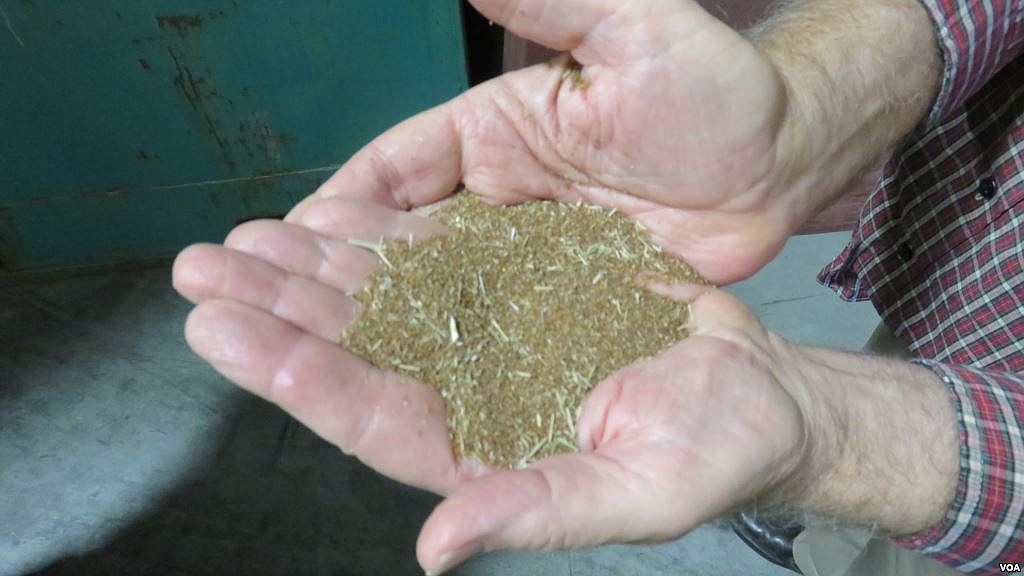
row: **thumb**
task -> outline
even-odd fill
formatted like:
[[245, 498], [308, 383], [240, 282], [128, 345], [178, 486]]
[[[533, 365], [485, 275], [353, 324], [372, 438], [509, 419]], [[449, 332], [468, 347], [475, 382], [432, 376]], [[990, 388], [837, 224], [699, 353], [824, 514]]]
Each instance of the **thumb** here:
[[761, 325], [755, 314], [739, 299], [717, 288], [707, 285], [683, 283], [666, 283], [655, 280], [645, 280], [644, 285], [653, 292], [673, 299], [690, 303], [690, 335], [699, 335], [726, 329], [735, 329], [745, 332], [760, 329]]
[[503, 26], [518, 35], [556, 50], [571, 51], [583, 44], [592, 30], [603, 20], [615, 12], [623, 3], [615, 0], [469, 0], [479, 11], [491, 20]]
[[[646, 477], [633, 474], [614, 454], [567, 454], [541, 461], [524, 470], [498, 473], [476, 480], [461, 487], [437, 507], [425, 524], [418, 541], [417, 556], [428, 575], [439, 574], [482, 552], [504, 549], [556, 549], [589, 547], [613, 541], [636, 541], [667, 538], [669, 534], [652, 533], [651, 528], [667, 521], [665, 507], [646, 485]], [[617, 446], [613, 452], [627, 452], [633, 457], [645, 451], [644, 446]], [[630, 521], [636, 518], [645, 518], [644, 522]]]

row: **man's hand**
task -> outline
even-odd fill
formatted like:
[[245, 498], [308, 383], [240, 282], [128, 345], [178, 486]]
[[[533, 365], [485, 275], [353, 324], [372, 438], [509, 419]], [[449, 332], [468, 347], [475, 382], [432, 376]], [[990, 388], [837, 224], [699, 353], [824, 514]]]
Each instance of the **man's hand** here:
[[582, 67], [577, 70], [568, 58], [502, 76], [404, 123], [374, 141], [352, 159], [315, 196], [369, 199], [399, 210], [432, 203], [451, 193], [461, 181], [475, 192], [502, 204], [537, 199], [582, 200], [626, 212], [647, 226], [657, 240], [695, 266], [707, 278], [721, 284], [751, 275], [777, 253], [804, 213], [780, 198], [787, 190], [789, 174], [780, 168], [794, 153], [779, 146], [788, 106], [784, 82], [767, 58], [748, 41], [706, 13], [695, 2], [652, 0], [621, 2], [613, 0], [479, 0], [474, 3], [490, 18], [533, 40], [570, 53]]
[[654, 359], [622, 369], [600, 384], [585, 402], [577, 428], [581, 453], [547, 459], [521, 471], [495, 473], [470, 460], [456, 461], [452, 454], [440, 396], [420, 382], [371, 367], [335, 344], [336, 337], [358, 312], [346, 293], [359, 289], [378, 265], [373, 255], [348, 245], [345, 238], [429, 236], [445, 230], [424, 217], [363, 202], [334, 199], [314, 201], [296, 223], [252, 222], [230, 235], [225, 246], [200, 245], [185, 251], [175, 264], [176, 288], [199, 305], [189, 318], [185, 335], [196, 352], [241, 386], [278, 404], [329, 441], [387, 476], [449, 496], [425, 524], [418, 546], [419, 561], [429, 571], [445, 570], [479, 551], [507, 548], [556, 548], [590, 546], [610, 542], [662, 541], [678, 537], [704, 522], [750, 502], [797, 507], [902, 533], [917, 532], [942, 518], [956, 480], [956, 425], [946, 392], [929, 371], [905, 364], [795, 346], [765, 330], [746, 307], [723, 292], [701, 286], [652, 287], [664, 295], [691, 301], [691, 336]]
[[772, 503], [789, 502], [805, 489], [812, 450], [801, 405], [776, 375], [787, 371], [777, 363], [788, 356], [786, 343], [763, 328], [745, 306], [726, 293], [700, 286], [657, 287], [656, 292], [692, 301], [692, 336], [655, 358], [620, 370], [601, 383], [584, 403], [577, 429], [581, 453], [543, 460], [522, 471], [495, 473], [459, 487], [435, 510], [421, 533], [417, 554], [428, 573], [443, 571], [478, 552], [506, 548], [561, 549], [587, 547], [613, 542], [659, 542], [677, 538], [705, 522], [756, 499]]
[[199, 245], [184, 251], [175, 264], [174, 279], [178, 291], [198, 304], [186, 326], [186, 338], [195, 351], [237, 384], [278, 404], [331, 443], [392, 478], [450, 496], [433, 514], [421, 534], [418, 553], [424, 568], [435, 571], [452, 566], [478, 550], [512, 547], [568, 547], [619, 541], [650, 541], [674, 538], [733, 507], [766, 493], [789, 494], [808, 452], [801, 408], [775, 375], [781, 340], [767, 332], [743, 305], [723, 293], [701, 286], [653, 287], [671, 297], [692, 300], [692, 336], [656, 358], [621, 370], [599, 385], [585, 403], [577, 429], [581, 453], [542, 461], [523, 471], [495, 473], [470, 460], [456, 461], [452, 454], [440, 395], [420, 382], [371, 367], [333, 342], [358, 311], [346, 293], [360, 288], [378, 264], [372, 254], [346, 244], [346, 237], [427, 237], [445, 230], [426, 218], [364, 202], [335, 199], [313, 201], [296, 223], [263, 221], [245, 224], [227, 239], [227, 246]]
[[173, 267], [174, 288], [196, 305], [185, 326], [186, 339], [194, 350], [234, 383], [276, 404], [348, 454], [355, 455], [372, 468], [396, 480], [442, 494], [485, 470], [473, 461], [456, 462], [448, 437], [443, 401], [435, 391], [407, 377], [375, 368], [338, 345], [341, 333], [360, 311], [356, 302], [346, 295], [362, 289], [380, 263], [371, 252], [349, 245], [346, 239], [420, 239], [446, 232], [445, 227], [427, 218], [358, 200], [327, 199], [315, 202], [295, 222], [253, 221], [234, 229], [223, 245], [195, 245], [180, 253]]
[[577, 428], [581, 453], [542, 460], [526, 470], [489, 475], [457, 488], [435, 511], [422, 530], [418, 550], [422, 566], [442, 571], [481, 551], [508, 548], [578, 548], [613, 542], [649, 542], [676, 539], [704, 522], [746, 505], [808, 512], [843, 522], [874, 526], [887, 534], [910, 535], [931, 527], [945, 517], [953, 498], [958, 476], [957, 422], [948, 391], [930, 370], [899, 361], [797, 346], [766, 330], [740, 301], [718, 290], [698, 286], [654, 287], [657, 292], [692, 302], [692, 336], [651, 360], [621, 370], [600, 384], [585, 402]]
[[[788, 235], [915, 123], [927, 107], [935, 77], [930, 23], [914, 0], [825, 0], [797, 3], [799, 9], [755, 46], [686, 0], [473, 0], [486, 15], [525, 37], [570, 52], [583, 69], [576, 71], [567, 60], [506, 75], [404, 123], [373, 141], [283, 222], [251, 222], [235, 230], [222, 246], [193, 246], [178, 257], [173, 276], [178, 291], [197, 304], [186, 325], [187, 341], [203, 357], [240, 386], [273, 401], [331, 442], [391, 478], [451, 496], [433, 515], [420, 538], [420, 562], [431, 571], [458, 562], [478, 547], [578, 545], [671, 538], [752, 498], [785, 501], [856, 518], [858, 513], [903, 530], [935, 517], [945, 493], [935, 485], [930, 506], [920, 503], [928, 472], [947, 481], [949, 442], [934, 442], [922, 450], [904, 433], [895, 452], [876, 437], [896, 408], [907, 428], [936, 421], [933, 437], [947, 439], [951, 417], [940, 387], [924, 369], [894, 370], [912, 384], [864, 395], [873, 401], [862, 405], [851, 392], [890, 371], [828, 373], [829, 353], [799, 352], [763, 330], [745, 307], [711, 290], [694, 304], [694, 336], [654, 360], [626, 369], [599, 386], [587, 403], [578, 427], [583, 454], [553, 458], [524, 471], [495, 474], [451, 454], [441, 398], [423, 383], [371, 367], [335, 344], [338, 334], [359, 311], [346, 295], [362, 287], [376, 264], [371, 254], [348, 245], [346, 239], [423, 237], [445, 230], [408, 210], [440, 201], [461, 182], [498, 203], [544, 198], [586, 201], [618, 209], [647, 225], [654, 238], [721, 284], [751, 275], [777, 253]], [[906, 473], [913, 491], [895, 492], [882, 504], [910, 501], [919, 512], [903, 527], [889, 522], [868, 497], [892, 485], [881, 465], [859, 494], [845, 487], [866, 458], [914, 455], [934, 449], [936, 455]], [[830, 447], [845, 446], [847, 425], [869, 413], [875, 426], [853, 437], [872, 441], [830, 459]], [[925, 72], [915, 75], [912, 56], [923, 54]], [[818, 383], [836, 382], [831, 393], [815, 393]], [[804, 484], [806, 478], [836, 479], [835, 483]]]
[[571, 53], [579, 68], [567, 58], [507, 74], [402, 124], [372, 142], [345, 165], [314, 196], [368, 199], [399, 210], [429, 204], [449, 195], [461, 181], [477, 193], [503, 204], [541, 198], [595, 203], [624, 212], [647, 226], [655, 239], [718, 285], [751, 276], [778, 253], [790, 234], [839, 195], [921, 119], [934, 93], [938, 66], [931, 22], [916, 0], [820, 0], [799, 2], [751, 42], [706, 13], [696, 2], [681, 0], [474, 0], [474, 4], [491, 19], [532, 40]]

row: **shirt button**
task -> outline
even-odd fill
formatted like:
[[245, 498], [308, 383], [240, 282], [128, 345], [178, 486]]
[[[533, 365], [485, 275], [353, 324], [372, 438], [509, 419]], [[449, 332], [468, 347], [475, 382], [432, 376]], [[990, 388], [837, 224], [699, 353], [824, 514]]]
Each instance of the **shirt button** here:
[[985, 177], [979, 181], [975, 196], [980, 200], [990, 200], [996, 195], [998, 188], [996, 181], [990, 177]]
[[914, 255], [914, 251], [912, 247], [909, 243], [903, 243], [898, 247], [897, 251], [897, 255], [900, 260], [904, 262], [908, 262], [913, 259]]

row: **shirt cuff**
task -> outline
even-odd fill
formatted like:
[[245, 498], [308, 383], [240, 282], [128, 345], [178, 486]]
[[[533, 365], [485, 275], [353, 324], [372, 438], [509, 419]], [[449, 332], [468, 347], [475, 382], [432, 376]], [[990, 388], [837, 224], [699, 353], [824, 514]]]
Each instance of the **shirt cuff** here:
[[938, 44], [944, 63], [943, 73], [938, 95], [926, 122], [927, 127], [934, 127], [963, 107], [967, 100], [983, 86], [1009, 62], [1019, 54], [1024, 43], [1024, 2], [1009, 0], [919, 0], [929, 13], [935, 25]]
[[1019, 562], [1024, 556], [1024, 437], [1024, 377], [1016, 374], [993, 372], [921, 359], [913, 361], [934, 371], [947, 386], [958, 418], [959, 436], [959, 467], [958, 484], [953, 502], [944, 520], [922, 534], [892, 540], [902, 547], [914, 550], [967, 574], [987, 574], [996, 571], [999, 562]]

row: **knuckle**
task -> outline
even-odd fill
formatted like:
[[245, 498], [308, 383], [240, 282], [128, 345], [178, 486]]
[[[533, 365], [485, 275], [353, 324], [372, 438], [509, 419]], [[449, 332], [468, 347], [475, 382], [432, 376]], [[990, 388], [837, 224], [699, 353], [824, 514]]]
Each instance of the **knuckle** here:
[[254, 220], [235, 227], [228, 235], [224, 242], [225, 246], [238, 250], [247, 251], [253, 247], [266, 227], [266, 221]]

